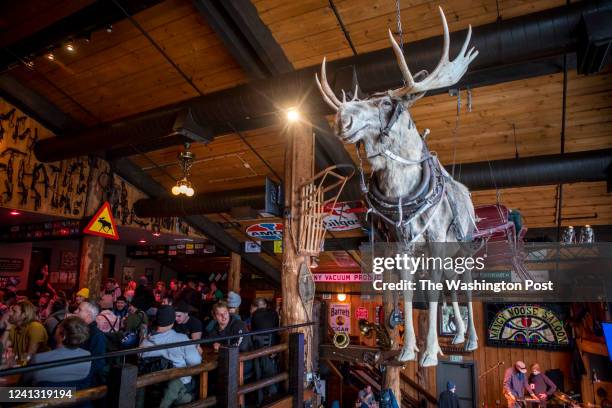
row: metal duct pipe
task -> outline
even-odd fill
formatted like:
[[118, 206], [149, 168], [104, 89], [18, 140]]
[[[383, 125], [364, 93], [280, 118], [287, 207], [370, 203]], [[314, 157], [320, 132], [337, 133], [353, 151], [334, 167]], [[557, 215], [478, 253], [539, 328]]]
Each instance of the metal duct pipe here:
[[[504, 188], [550, 185], [580, 182], [588, 182], [609, 180], [612, 174], [612, 149], [601, 150], [531, 157], [464, 164], [459, 166], [455, 166], [456, 179], [467, 186], [471, 191]], [[446, 168], [450, 172], [450, 165]]]
[[[610, 179], [612, 170], [612, 149], [552, 155], [463, 164], [455, 166], [456, 179], [464, 184], [472, 191], [502, 188], [553, 185], [561, 183], [590, 182]], [[189, 199], [166, 198], [160, 199], [142, 199], [135, 203], [134, 210], [139, 217], [160, 217], [229, 212], [233, 208], [243, 206], [254, 208], [263, 208], [265, 193], [262, 187], [253, 188], [228, 192], [203, 194]], [[451, 166], [446, 166], [447, 171], [451, 172]]]
[[[612, 9], [612, 0], [582, 2], [477, 27], [473, 31], [472, 43], [480, 52], [461, 83], [483, 85], [483, 76], [501, 67], [517, 68], [518, 78], [534, 75], [519, 69], [522, 64], [574, 52], [577, 48], [576, 28], [583, 13], [593, 13]], [[216, 92], [149, 113], [161, 115], [175, 113], [182, 107], [189, 107], [196, 122], [211, 127], [214, 134], [223, 134], [232, 131], [226, 123], [231, 122], [241, 130], [258, 127], [268, 119], [276, 121], [279, 108], [295, 106], [300, 106], [314, 115], [331, 113], [314, 85], [314, 74], [320, 67], [313, 66], [271, 78], [252, 82], [229, 89]], [[138, 123], [139, 116], [112, 124], [102, 125], [69, 135], [64, 139], [72, 141], [65, 143], [58, 138], [51, 138], [37, 142], [40, 147], [36, 149], [37, 158], [42, 161], [51, 161], [87, 154], [93, 151], [106, 151], [115, 146], [125, 145], [125, 140], [153, 139], [157, 134], [144, 134]], [[388, 48], [331, 62], [329, 66], [329, 76], [337, 92], [341, 88], [352, 89], [351, 84], [355, 73], [362, 91], [367, 93], [384, 90], [400, 86], [402, 78], [392, 51]], [[441, 53], [442, 35], [406, 44], [404, 48], [407, 59], [414, 72], [424, 68], [431, 69], [436, 65]], [[466, 34], [466, 29], [451, 35], [451, 55], [456, 54]], [[508, 80], [507, 72], [497, 81]]]

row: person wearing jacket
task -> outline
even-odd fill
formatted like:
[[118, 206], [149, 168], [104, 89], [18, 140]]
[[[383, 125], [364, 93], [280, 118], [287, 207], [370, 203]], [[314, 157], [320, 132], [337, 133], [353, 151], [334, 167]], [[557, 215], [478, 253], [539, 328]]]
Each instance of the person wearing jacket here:
[[[156, 316], [157, 326], [155, 331], [141, 342], [140, 347], [144, 348], [158, 345], [188, 341], [189, 339], [185, 334], [174, 332], [173, 327], [175, 320], [175, 311], [173, 307], [169, 305], [163, 305], [157, 308]], [[162, 357], [172, 362], [174, 368], [181, 368], [200, 364], [202, 360], [195, 345], [189, 345], [145, 352], [142, 353], [141, 357]], [[175, 404], [185, 404], [191, 402], [193, 398], [192, 394], [195, 388], [191, 377], [187, 376], [169, 381], [163, 398], [160, 404], [160, 408], [165, 408], [170, 407]]]
[[527, 380], [526, 374], [527, 370], [524, 361], [516, 361], [513, 367], [509, 368], [505, 371], [503, 383], [504, 396], [506, 397], [508, 408], [521, 408], [518, 400], [523, 398], [526, 390], [530, 394], [533, 399], [538, 399], [531, 389]]
[[447, 389], [440, 394], [438, 401], [438, 408], [459, 408], [459, 400], [456, 394], [456, 385], [451, 381], [447, 381]]
[[533, 404], [535, 408], [538, 406], [542, 408], [546, 407], [547, 402], [546, 401], [554, 394], [557, 389], [557, 387], [553, 381], [549, 377], [542, 373], [540, 367], [538, 363], [534, 363], [531, 367], [532, 374], [529, 377], [529, 383], [533, 391], [538, 397], [540, 400], [539, 404]]

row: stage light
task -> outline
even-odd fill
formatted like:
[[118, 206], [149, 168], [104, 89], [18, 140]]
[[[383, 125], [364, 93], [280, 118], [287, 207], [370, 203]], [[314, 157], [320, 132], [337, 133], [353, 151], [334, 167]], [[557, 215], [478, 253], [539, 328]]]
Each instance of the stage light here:
[[339, 293], [338, 295], [337, 293], [337, 297], [338, 301], [342, 302], [346, 300], [347, 295], [343, 293]]
[[10, 213], [10, 215], [16, 216], [22, 214], [19, 211], [15, 210], [11, 210]]
[[299, 112], [295, 108], [291, 108], [287, 110], [287, 120], [290, 122], [295, 122], [299, 120], [300, 118]]

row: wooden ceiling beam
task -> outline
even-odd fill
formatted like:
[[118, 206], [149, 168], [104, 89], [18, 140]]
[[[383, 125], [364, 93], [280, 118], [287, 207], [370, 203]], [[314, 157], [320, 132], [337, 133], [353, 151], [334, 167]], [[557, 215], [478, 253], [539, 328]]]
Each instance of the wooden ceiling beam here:
[[256, 9], [250, 0], [236, 0], [232, 1], [212, 0], [193, 0], [194, 5], [221, 39], [227, 48], [240, 65], [248, 74], [251, 79], [261, 79], [292, 71], [293, 67], [280, 46], [275, 40], [267, 26], [262, 22]]

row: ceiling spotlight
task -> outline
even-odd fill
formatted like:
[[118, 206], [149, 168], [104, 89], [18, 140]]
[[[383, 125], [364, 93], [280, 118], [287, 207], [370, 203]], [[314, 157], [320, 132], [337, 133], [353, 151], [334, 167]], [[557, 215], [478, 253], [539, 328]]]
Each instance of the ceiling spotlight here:
[[11, 210], [10, 213], [10, 215], [16, 216], [22, 214], [19, 211], [15, 210]]
[[65, 46], [65, 49], [69, 52], [73, 52], [75, 51], [75, 47], [73, 43], [72, 42], [68, 42]]
[[109, 24], [106, 28], [107, 33], [111, 33], [113, 29], [113, 28], [112, 24]]
[[54, 61], [55, 59], [55, 57], [53, 53], [48, 53], [46, 56], [47, 59], [51, 61]]
[[146, 240], [142, 239], [141, 238], [138, 242], [141, 244], [145, 244], [146, 242]]
[[287, 120], [290, 122], [295, 122], [299, 120], [300, 118], [299, 112], [295, 108], [291, 108], [287, 110]]
[[151, 234], [155, 237], [157, 237], [161, 236], [161, 233], [158, 231], [154, 232]]

